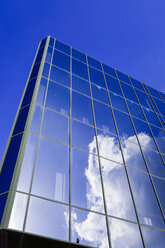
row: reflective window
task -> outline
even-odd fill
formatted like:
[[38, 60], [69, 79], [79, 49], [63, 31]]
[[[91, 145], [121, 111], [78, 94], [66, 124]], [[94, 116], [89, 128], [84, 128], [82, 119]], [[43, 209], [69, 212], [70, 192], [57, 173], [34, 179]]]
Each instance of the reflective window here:
[[5, 207], [8, 194], [2, 194], [4, 195], [0, 195], [0, 222], [1, 222], [3, 215], [4, 209]]
[[138, 225], [120, 220], [113, 218], [109, 218], [109, 224], [111, 236], [111, 239], [112, 247], [116, 248], [121, 247], [141, 248], [143, 247]]
[[36, 102], [38, 104], [43, 105], [44, 103], [46, 88], [47, 84], [47, 80], [45, 78], [41, 78], [41, 80], [39, 88], [37, 97]]
[[69, 107], [70, 99], [70, 90], [64, 87], [52, 82], [50, 82], [49, 85], [48, 90], [46, 103], [46, 107], [47, 107], [63, 114], [68, 115], [69, 115], [70, 111], [70, 105]]
[[77, 91], [79, 91], [79, 92], [87, 95], [90, 96], [90, 93], [89, 82], [82, 79], [73, 75], [72, 76], [72, 88]]
[[155, 195], [151, 182], [148, 175], [146, 174], [133, 169], [128, 168], [128, 172], [132, 189], [139, 218], [140, 222], [143, 224], [160, 228], [165, 228], [165, 224]]
[[91, 99], [80, 94], [76, 92], [72, 91], [72, 117], [81, 121], [85, 123], [93, 125], [93, 119], [92, 108]]
[[94, 105], [95, 114], [96, 124], [97, 128], [99, 128], [103, 130], [111, 133], [116, 134], [116, 131], [113, 118], [112, 112], [110, 106], [105, 105], [100, 103], [101, 102], [93, 101]]
[[71, 87], [70, 86], [70, 74], [56, 67], [52, 66], [51, 68], [50, 79], [64, 85], [65, 86]]
[[84, 124], [80, 122], [78, 122], [74, 120], [72, 120], [72, 145], [76, 147], [80, 148], [89, 152], [97, 153], [96, 146], [95, 135], [94, 128], [90, 126]]
[[92, 94], [93, 98], [94, 98], [100, 101], [109, 105], [109, 101], [107, 91], [99, 86], [97, 85], [91, 84], [92, 90]]
[[135, 79], [130, 77], [130, 81], [131, 80], [133, 86], [143, 91], [144, 91], [143, 87], [140, 81], [138, 81]]
[[131, 120], [129, 116], [129, 115], [126, 114], [115, 109], [114, 108], [115, 120], [116, 118], [117, 127], [119, 132], [119, 136], [121, 136], [121, 137], [129, 139], [132, 135], [133, 137], [131, 138], [133, 138], [136, 143], [137, 143], [136, 137], [135, 134], [132, 123], [131, 124]]
[[147, 119], [148, 122], [154, 125], [156, 125], [160, 127], [161, 127], [161, 125], [156, 115], [153, 111], [149, 110], [150, 109], [143, 108], [143, 110]]
[[45, 62], [43, 70], [42, 75], [43, 76], [48, 78], [50, 66], [47, 62], [46, 64]]
[[24, 194], [16, 193], [14, 200], [14, 201], [11, 213], [9, 222], [9, 226], [7, 227], [19, 230], [21, 230], [23, 229], [23, 225], [25, 213], [26, 207], [28, 196]]
[[89, 65], [94, 67], [100, 70], [102, 70], [102, 68], [100, 63], [101, 62], [89, 56], [87, 56], [88, 60], [88, 63]]
[[154, 184], [156, 188], [156, 191], [158, 195], [160, 202], [161, 205], [163, 209], [164, 213], [165, 213], [165, 196], [164, 192], [165, 186], [165, 180], [160, 179], [155, 177], [152, 177]]
[[165, 232], [163, 231], [158, 230], [151, 228], [147, 228], [149, 227], [142, 226], [142, 230], [145, 243], [145, 247], [148, 248], [154, 248], [158, 246], [160, 248], [164, 248], [165, 240]]
[[41, 235], [64, 240], [68, 240], [69, 235], [68, 234], [68, 207], [64, 205], [40, 199], [35, 197], [31, 197], [30, 201], [29, 208], [25, 230], [27, 232], [33, 233]]
[[83, 63], [82, 63], [79, 61], [73, 58], [72, 59], [72, 70], [73, 74], [75, 74], [82, 78], [86, 79], [87, 80], [88, 80], [88, 76], [87, 65]]
[[109, 247], [107, 233], [105, 218], [105, 216], [86, 211], [74, 208], [72, 208], [72, 213], [71, 211], [72, 217], [71, 216], [72, 222], [72, 227], [71, 225], [72, 231], [72, 242], [76, 243], [78, 238], [80, 242], [80, 244], [87, 245], [90, 247], [94, 246], [95, 247]]
[[99, 168], [98, 159], [96, 156], [80, 151], [81, 150], [72, 149], [72, 166], [71, 170], [72, 176], [72, 205], [74, 205], [99, 212], [104, 212], [104, 208], [102, 190], [100, 176]]
[[72, 55], [73, 57], [86, 63], [86, 55], [83, 53], [73, 48], [72, 49]]
[[101, 156], [108, 159], [121, 163], [123, 163], [121, 152], [118, 139], [117, 137], [101, 131], [99, 130], [97, 130], [97, 136], [99, 152], [100, 156]]
[[41, 61], [43, 55], [44, 47], [40, 47], [40, 48], [37, 55], [35, 62], [35, 64], [36, 64]]
[[[146, 171], [146, 166], [144, 162], [144, 160], [142, 156], [141, 151], [138, 144], [132, 143], [137, 140], [136, 139], [136, 138], [132, 136], [133, 137], [128, 138], [128, 140], [122, 139], [120, 138], [123, 154], [126, 165], [143, 171]], [[134, 141], [133, 142], [129, 142], [132, 141]]]
[[139, 104], [135, 104], [134, 102], [127, 100], [127, 103], [129, 108], [130, 114], [143, 120], [145, 120], [144, 117], [144, 116], [140, 107]]
[[24, 192], [28, 192], [29, 190], [31, 179], [33, 167], [33, 165], [35, 157], [37, 142], [37, 136], [32, 134], [29, 134], [25, 149], [24, 156], [21, 167], [21, 170], [17, 186], [17, 189]]
[[102, 159], [101, 160], [101, 164], [103, 180], [104, 189], [106, 202], [107, 210], [108, 214], [111, 215], [118, 217], [136, 221], [136, 218], [132, 200], [125, 172], [124, 166], [118, 164], [108, 160]]
[[165, 94], [161, 92], [159, 92], [159, 93], [165, 102]]
[[41, 138], [40, 141], [37, 157], [34, 175], [33, 182], [32, 190], [32, 194], [34, 194], [55, 200], [63, 202], [68, 202], [69, 194], [69, 170], [68, 147], [59, 143], [57, 143], [47, 139]]
[[111, 67], [104, 64], [101, 65], [103, 65], [103, 69], [105, 73], [109, 74], [111, 76], [116, 77], [116, 75], [115, 70]]
[[117, 73], [119, 80], [123, 81], [129, 84], [130, 84], [130, 83], [129, 79], [127, 75], [117, 70]]
[[53, 57], [52, 64], [61, 68], [65, 70], [70, 71], [70, 57], [62, 53], [55, 49], [54, 52]]
[[51, 47], [48, 47], [47, 53], [45, 61], [48, 61], [46, 62], [51, 63], [51, 59], [53, 50]]
[[32, 98], [34, 90], [36, 83], [36, 78], [31, 80], [30, 80], [26, 89], [26, 90], [23, 100], [21, 107], [22, 107], [31, 103]]
[[125, 97], [130, 100], [134, 102], [138, 103], [137, 99], [134, 92], [132, 87], [126, 84], [121, 82], [121, 84]]
[[93, 68], [89, 66], [90, 77], [90, 81], [104, 88], [106, 88], [103, 74], [102, 72]]
[[119, 94], [117, 95], [123, 96], [119, 85], [118, 80], [114, 78], [107, 75], [105, 75], [108, 88], [108, 90], [113, 92], [114, 93]]
[[17, 119], [14, 129], [13, 134], [14, 135], [24, 131], [24, 130], [26, 123], [27, 118], [29, 110], [29, 106], [25, 107], [21, 109], [20, 109]]
[[43, 107], [42, 107], [38, 105], [36, 105], [34, 109], [33, 116], [30, 128], [30, 132], [31, 131], [35, 133], [39, 133], [40, 129], [41, 118], [42, 116]]
[[54, 46], [54, 42], [55, 40], [51, 37], [50, 36], [49, 45], [53, 47]]
[[147, 85], [145, 85], [148, 90], [152, 96], [159, 98], [160, 98], [159, 94], [158, 94], [157, 90]]
[[165, 137], [165, 132], [161, 129], [154, 126], [150, 125], [152, 131], [155, 138], [157, 144], [160, 150], [160, 152], [165, 154], [165, 143], [164, 145]]
[[60, 141], [67, 144], [69, 143], [69, 119], [66, 117], [62, 115], [47, 109], [44, 112], [43, 124], [42, 125], [41, 135]]
[[140, 102], [141, 105], [151, 110], [152, 110], [152, 107], [150, 103], [146, 94], [138, 90], [136, 90], [136, 93]]
[[155, 97], [154, 100], [161, 114], [164, 115], [165, 113], [165, 104], [163, 103], [164, 102], [157, 99]]
[[111, 93], [110, 91], [110, 97], [112, 106], [127, 113], [128, 112], [127, 109], [125, 102], [123, 98], [119, 96], [114, 93]]
[[63, 43], [58, 41], [57, 39], [55, 42], [55, 48], [65, 53], [70, 55], [70, 47], [67, 45]]
[[[38, 74], [38, 73], [40, 66], [40, 62], [39, 64], [35, 65], [32, 70], [30, 78], [31, 79], [37, 76]], [[44, 65], [44, 70], [46, 70], [47, 66], [49, 66], [46, 62]]]

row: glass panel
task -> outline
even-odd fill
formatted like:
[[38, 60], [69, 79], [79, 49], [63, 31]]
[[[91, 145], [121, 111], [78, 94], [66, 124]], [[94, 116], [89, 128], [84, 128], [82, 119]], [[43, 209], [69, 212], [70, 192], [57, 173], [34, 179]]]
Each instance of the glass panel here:
[[159, 153], [152, 151], [146, 148], [142, 147], [143, 153], [147, 162], [150, 172], [150, 173], [158, 176], [163, 177], [165, 178], [165, 167]]
[[83, 53], [82, 53], [79, 51], [73, 48], [72, 49], [72, 55], [73, 57], [86, 63], [86, 55]]
[[54, 39], [51, 37], [50, 36], [49, 45], [53, 47], [54, 45]]
[[89, 66], [90, 80], [92, 82], [104, 88], [106, 88], [104, 79], [103, 74], [102, 72], [95, 69]]
[[114, 77], [116, 77], [116, 75], [115, 70], [111, 67], [104, 64], [103, 65], [102, 63], [104, 72]]
[[99, 168], [98, 159], [96, 156], [80, 151], [81, 150], [72, 149], [72, 170], [71, 168], [72, 174], [72, 205], [74, 205], [99, 212], [104, 212], [104, 208], [102, 190], [100, 176]]
[[145, 247], [148, 248], [156, 248], [154, 247], [164, 248], [165, 240], [165, 232], [163, 231], [157, 230], [155, 229], [142, 226], [142, 230], [145, 243]]
[[25, 107], [21, 109], [20, 109], [17, 119], [14, 129], [13, 134], [14, 135], [24, 131], [24, 130], [26, 123], [27, 118], [29, 110], [29, 106]]
[[132, 189], [139, 218], [140, 222], [143, 224], [160, 228], [165, 228], [165, 224], [155, 195], [151, 182], [148, 175], [146, 174], [133, 169], [128, 168], [128, 172]]
[[133, 141], [137, 139], [133, 136], [131, 137], [129, 137], [128, 140], [122, 139], [120, 138], [122, 148], [123, 152], [123, 154], [126, 165], [143, 171], [146, 171], [146, 166], [143, 159], [139, 145], [138, 145], [134, 143], [128, 141]]
[[43, 55], [44, 47], [40, 47], [40, 48], [37, 55], [35, 62], [35, 64], [36, 64], [41, 61]]
[[156, 125], [160, 127], [161, 127], [161, 125], [156, 115], [153, 111], [149, 110], [150, 109], [143, 108], [143, 110], [147, 119], [148, 122], [154, 125]]
[[143, 91], [144, 91], [143, 87], [140, 81], [138, 81], [135, 79], [130, 77], [130, 81], [131, 80], [133, 86]]
[[157, 99], [155, 97], [154, 100], [161, 114], [164, 115], [165, 113], [165, 104], [163, 103], [164, 102]]
[[61, 201], [64, 202], [68, 202], [69, 194], [69, 161], [68, 157], [69, 153], [69, 148], [66, 146], [59, 143], [57, 143], [47, 139], [41, 138], [40, 141], [39, 148], [37, 156], [35, 171], [34, 176], [32, 190], [32, 194], [40, 195], [41, 196], [55, 200]]
[[71, 216], [72, 222], [72, 242], [77, 242], [77, 238], [79, 240], [80, 244], [87, 245], [90, 247], [98, 247], [102, 248], [105, 247], [105, 248], [109, 247], [108, 242], [107, 231], [106, 227], [105, 216], [81, 210], [74, 208], [72, 208], [72, 218]]
[[150, 125], [152, 131], [158, 145], [160, 152], [165, 154], [165, 142], [164, 144], [165, 138], [165, 132], [161, 129], [154, 126]]
[[65, 53], [70, 55], [70, 47], [67, 45], [58, 41], [57, 39], [55, 42], [55, 48]]
[[133, 204], [126, 176], [124, 166], [118, 164], [108, 160], [102, 159], [101, 160], [101, 165], [102, 171], [103, 181], [105, 196], [106, 201], [107, 211], [109, 215], [117, 216], [118, 217], [136, 221], [136, 218]]
[[132, 135], [132, 139], [137, 143], [136, 135], [135, 134], [132, 123], [131, 124], [131, 120], [129, 116], [129, 115], [126, 114], [115, 109], [114, 108], [115, 120], [116, 118], [117, 127], [119, 132], [119, 136], [121, 136], [121, 137], [129, 139]]
[[90, 93], [89, 82], [82, 79], [73, 75], [72, 76], [72, 88], [77, 91], [79, 91], [79, 92], [87, 95], [90, 96]]
[[4, 195], [0, 195], [0, 224], [3, 216], [4, 209], [5, 207], [8, 194], [2, 194]]
[[136, 129], [137, 135], [138, 137], [141, 145], [144, 146], [148, 147], [157, 151], [157, 149], [155, 143], [153, 139], [150, 131], [148, 126], [146, 122], [140, 120], [133, 117], [132, 118]]
[[117, 137], [106, 133], [99, 130], [97, 130], [97, 136], [99, 151], [100, 156], [104, 157], [105, 158], [110, 159], [114, 161], [116, 161], [120, 163], [124, 163], [123, 162], [120, 149], [119, 142]]
[[45, 78], [41, 78], [41, 80], [39, 88], [37, 97], [36, 102], [38, 104], [43, 105], [44, 103], [46, 88], [47, 84], [47, 80]]
[[110, 106], [105, 105], [100, 103], [96, 101], [93, 101], [94, 105], [95, 112], [96, 124], [97, 128], [99, 128], [103, 130], [111, 133], [116, 134], [116, 131], [113, 118], [112, 113]]
[[48, 47], [47, 53], [45, 61], [48, 61], [46, 62], [51, 63], [51, 59], [53, 50], [51, 47]]
[[88, 80], [88, 76], [87, 65], [83, 63], [82, 63], [79, 61], [73, 58], [72, 59], [72, 70], [73, 74], [75, 74], [87, 80]]
[[165, 180], [162, 180], [158, 178], [154, 177], [152, 177], [154, 184], [156, 188], [156, 191], [158, 195], [160, 202], [161, 205], [163, 209], [164, 214], [165, 212], [165, 196], [164, 192], [165, 186]]
[[107, 91], [102, 88], [99, 86], [92, 84], [91, 85], [92, 89], [92, 93], [93, 97], [94, 98], [104, 103], [109, 105], [109, 101]]
[[110, 92], [111, 103], [113, 107], [114, 107], [121, 110], [125, 111], [127, 113], [128, 112], [127, 109], [125, 102], [123, 98], [119, 96], [114, 93], [112, 93]]
[[53, 57], [52, 64], [65, 70], [70, 71], [70, 57], [62, 53], [55, 49], [54, 52]]
[[152, 96], [156, 97], [160, 99], [160, 97], [156, 89], [153, 88], [147, 85], [145, 85], [147, 89], [148, 89]]
[[48, 78], [50, 66], [47, 62], [46, 64], [45, 62], [43, 70], [42, 75], [43, 76]]
[[130, 114], [143, 120], [145, 120], [144, 117], [144, 116], [140, 107], [139, 104], [135, 104], [134, 102], [127, 100], [127, 103], [129, 108]]
[[138, 103], [137, 99], [134, 92], [132, 87], [126, 84], [121, 82], [121, 84], [125, 97], [126, 98], [134, 102]]
[[25, 231], [28, 232], [59, 239], [66, 240], [68, 240], [69, 235], [68, 232], [68, 211], [68, 207], [64, 205], [33, 197], [31, 197], [30, 202]]
[[30, 80], [27, 87], [23, 100], [21, 107], [25, 106], [29, 104], [30, 104], [32, 99], [35, 86], [36, 81], [36, 77], [35, 79]]
[[30, 132], [31, 131], [35, 133], [39, 133], [40, 129], [41, 118], [42, 116], [43, 107], [42, 107], [38, 105], [36, 105], [33, 113], [33, 116], [30, 128]]
[[51, 68], [50, 79], [59, 83], [65, 86], [71, 87], [70, 86], [70, 74], [56, 67], [52, 66]]
[[41, 133], [41, 135], [60, 141], [67, 144], [69, 143], [69, 119], [66, 117], [57, 113], [46, 109], [44, 113], [43, 123]]
[[114, 93], [119, 94], [117, 95], [123, 96], [121, 90], [120, 86], [119, 85], [118, 80], [114, 78], [107, 75], [105, 75], [108, 88], [108, 90], [113, 92]]
[[127, 75], [117, 70], [117, 75], [118, 73], [119, 80], [126, 82], [126, 83], [130, 84], [130, 83], [129, 79]]
[[21, 170], [18, 182], [17, 189], [24, 192], [28, 192], [29, 190], [31, 178], [33, 167], [34, 160], [35, 156], [37, 143], [37, 139], [38, 137], [32, 134], [29, 134], [25, 149], [23, 161], [21, 166]]
[[153, 110], [151, 105], [146, 94], [140, 91], [135, 89], [137, 95], [140, 103], [141, 105], [151, 110]]
[[49, 83], [47, 98], [46, 103], [46, 107], [47, 107], [61, 113], [61, 114], [68, 115], [69, 115], [70, 111], [70, 105], [69, 107], [70, 99], [70, 90], [64, 87], [52, 82]]
[[17, 193], [16, 193], [12, 209], [9, 222], [9, 226], [7, 227], [19, 230], [21, 230], [23, 229], [23, 225], [25, 213], [26, 207], [28, 196], [28, 195]]
[[93, 115], [92, 111], [91, 98], [86, 97], [76, 92], [72, 91], [72, 117], [81, 121], [85, 123], [93, 125]]
[[140, 234], [138, 225], [132, 223], [126, 222], [113, 218], [109, 218], [109, 224], [111, 236], [111, 240], [112, 246], [113, 248], [124, 247], [138, 248], [142, 248], [143, 246]]
[[[96, 148], [95, 134], [94, 129], [93, 127], [86, 125], [80, 122], [78, 122], [74, 120], [72, 120], [72, 145], [76, 147], [80, 148], [89, 152], [92, 152], [97, 153]], [[95, 150], [92, 148], [95, 147]]]
[[159, 91], [159, 93], [165, 102], [165, 94]]
[[[35, 65], [32, 70], [30, 78], [31, 79], [37, 76], [38, 74], [39, 69], [40, 67], [40, 63], [36, 65]], [[45, 64], [44, 67], [46, 70], [46, 66], [49, 64]]]
[[88, 60], [88, 63], [89, 65], [94, 67], [102, 71], [101, 65], [99, 61], [94, 59], [94, 58], [87, 56]]

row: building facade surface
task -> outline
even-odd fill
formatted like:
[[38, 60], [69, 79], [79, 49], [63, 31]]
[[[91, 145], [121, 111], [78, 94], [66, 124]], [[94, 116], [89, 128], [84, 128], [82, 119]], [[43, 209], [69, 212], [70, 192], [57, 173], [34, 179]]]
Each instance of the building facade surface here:
[[74, 243], [78, 242], [86, 247], [116, 248], [121, 247], [131, 247], [163, 248], [165, 244], [165, 135], [165, 94], [146, 85], [50, 37], [48, 37], [40, 42], [17, 114], [2, 161], [0, 180], [0, 211], [1, 229], [10, 229]]

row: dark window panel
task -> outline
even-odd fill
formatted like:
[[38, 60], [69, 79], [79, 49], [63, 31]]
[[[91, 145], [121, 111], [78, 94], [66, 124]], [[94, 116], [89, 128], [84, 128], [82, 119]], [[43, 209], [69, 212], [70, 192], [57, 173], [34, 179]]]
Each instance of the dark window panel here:
[[110, 97], [112, 106], [127, 113], [128, 112], [127, 109], [125, 102], [123, 98], [115, 94], [110, 92], [109, 95], [110, 93]]
[[148, 98], [146, 94], [140, 91], [135, 89], [137, 95], [140, 103], [141, 105], [151, 110], [153, 110]]
[[101, 65], [99, 61], [94, 59], [94, 58], [87, 56], [88, 60], [88, 63], [89, 65], [94, 67], [100, 70], [102, 70], [102, 69]]
[[154, 100], [159, 110], [162, 115], [165, 115], [165, 103], [164, 105], [163, 101], [159, 100], [155, 98], [154, 99]]
[[53, 47], [54, 45], [54, 39], [51, 37], [50, 36], [49, 45]]
[[117, 70], [117, 73], [119, 80], [123, 81], [129, 84], [130, 84], [130, 83], [129, 79], [127, 75]]
[[163, 100], [165, 101], [165, 94], [161, 92], [159, 92]]
[[50, 66], [47, 62], [46, 64], [45, 62], [43, 70], [42, 75], [43, 76], [48, 78]]
[[57, 40], [56, 40], [55, 44], [55, 48], [65, 53], [70, 55], [70, 47], [69, 46], [64, 44], [65, 43], [62, 43]]
[[40, 47], [41, 47], [45, 46], [47, 38], [44, 38], [41, 42]]
[[156, 89], [153, 88], [147, 85], [145, 85], [146, 87], [149, 91], [151, 95], [155, 97], [160, 99], [160, 97]]
[[22, 107], [31, 103], [32, 98], [35, 86], [36, 80], [36, 79], [37, 78], [33, 79], [30, 81], [29, 82], [27, 87], [26, 90], [23, 100], [21, 107]]
[[160, 179], [155, 177], [152, 177], [157, 193], [160, 201], [160, 203], [163, 209], [164, 214], [165, 212], [165, 196], [164, 192], [165, 186], [165, 180]]
[[8, 194], [2, 194], [4, 195], [0, 195], [0, 224], [3, 216], [3, 214], [5, 207], [6, 203]]
[[157, 246], [160, 248], [164, 248], [165, 240], [165, 232], [160, 230], [155, 229], [143, 226], [140, 228], [142, 228], [143, 238], [144, 238], [145, 246], [147, 248], [155, 248]]
[[24, 131], [25, 125], [26, 123], [29, 110], [29, 106], [25, 107], [21, 109], [20, 109], [18, 117], [14, 128], [13, 135], [14, 135], [16, 134]]
[[34, 66], [31, 73], [30, 79], [35, 78], [33, 77], [37, 77], [40, 66], [40, 64], [38, 64]]
[[140, 104], [137, 104], [131, 101], [127, 100], [127, 104], [130, 112], [130, 114], [143, 120], [145, 120], [144, 117], [143, 113], [139, 105]]
[[36, 102], [38, 104], [43, 105], [44, 103], [45, 95], [47, 84], [47, 79], [43, 78], [41, 78], [40, 84], [37, 97]]
[[52, 64], [57, 66], [65, 70], [70, 71], [70, 56], [68, 56], [62, 53], [55, 49], [54, 52], [53, 57]]
[[53, 50], [51, 47], [48, 47], [48, 48], [45, 61], [49, 63], [51, 63], [51, 59]]
[[104, 64], [101, 65], [103, 65], [103, 69], [105, 73], [109, 74], [111, 76], [116, 77], [116, 75], [115, 70], [111, 67]]
[[120, 86], [117, 79], [114, 78], [107, 75], [105, 75], [108, 88], [108, 90], [121, 96], [123, 96], [121, 90]]
[[126, 84], [121, 82], [121, 84], [125, 97], [126, 98], [134, 102], [138, 103], [137, 99], [132, 87]]
[[30, 129], [32, 132], [39, 133], [40, 129], [41, 118], [42, 116], [43, 107], [42, 107], [38, 105], [36, 105], [33, 113], [33, 116], [31, 124]]
[[109, 105], [109, 101], [107, 91], [99, 86], [92, 84], [91, 83], [92, 90], [92, 94], [93, 98], [94, 98], [104, 103]]
[[103, 74], [102, 72], [91, 67], [89, 67], [90, 79], [90, 81], [104, 88], [106, 88]]
[[43, 53], [44, 49], [44, 47], [43, 47], [39, 49], [35, 62], [35, 64], [36, 64], [42, 60]]
[[79, 92], [87, 95], [90, 96], [90, 91], [89, 82], [82, 79], [73, 75], [72, 76], [72, 89], [73, 89]]
[[160, 152], [165, 154], [165, 143], [164, 145], [165, 138], [165, 134], [164, 130], [163, 130], [152, 125], [150, 125], [152, 131], [157, 143], [160, 150]]
[[88, 76], [87, 65], [83, 63], [82, 63], [79, 61], [73, 58], [72, 59], [72, 73], [79, 76], [80, 77], [85, 79], [88, 80]]
[[70, 87], [70, 74], [54, 66], [51, 67], [50, 79], [54, 81], [59, 82], [59, 83], [64, 85]]
[[138, 81], [135, 79], [130, 77], [130, 81], [131, 80], [133, 86], [143, 91], [144, 91], [143, 87], [140, 81]]
[[86, 55], [83, 53], [82, 53], [79, 51], [73, 48], [72, 49], [72, 56], [77, 59], [80, 60], [81, 60], [81, 61], [86, 63]]
[[155, 113], [152, 111], [143, 107], [143, 110], [147, 119], [148, 122], [152, 124], [160, 127], [161, 129], [161, 125]]
[[2, 193], [8, 191], [10, 187], [11, 182], [13, 175], [18, 154], [22, 138], [22, 134], [21, 134], [12, 138], [9, 145], [8, 149], [3, 165], [2, 169], [0, 173], [0, 193]]

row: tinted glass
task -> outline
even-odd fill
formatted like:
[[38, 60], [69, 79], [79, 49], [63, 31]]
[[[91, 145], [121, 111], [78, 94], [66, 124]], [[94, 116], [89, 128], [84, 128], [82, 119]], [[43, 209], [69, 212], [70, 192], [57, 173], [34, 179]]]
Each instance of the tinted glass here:
[[165, 232], [163, 231], [157, 230], [155, 229], [142, 226], [142, 230], [145, 243], [146, 248], [154, 248], [158, 246], [160, 248], [164, 248], [165, 240]]
[[73, 75], [72, 76], [72, 88], [77, 91], [79, 92], [87, 95], [90, 96], [90, 93], [89, 82], [82, 79]]
[[110, 97], [112, 106], [127, 113], [127, 108], [125, 102], [123, 98], [119, 96], [114, 93], [111, 93], [110, 91]]
[[20, 109], [19, 113], [15, 126], [13, 133], [13, 135], [17, 134], [24, 131], [25, 126], [29, 110], [29, 106], [28, 106], [26, 107], [25, 107], [21, 109]]
[[82, 53], [79, 51], [73, 48], [72, 49], [72, 55], [73, 57], [86, 63], [86, 55], [83, 53]]
[[123, 96], [119, 85], [118, 80], [114, 78], [107, 75], [105, 75], [108, 88], [108, 90], [113, 92], [114, 93], [119, 94], [117, 95]]
[[39, 88], [37, 97], [36, 102], [37, 103], [41, 105], [45, 104], [44, 103], [46, 88], [47, 84], [47, 80], [45, 78], [41, 78], [41, 80]]
[[165, 103], [164, 105], [163, 101], [157, 100], [159, 99], [154, 98], [155, 104], [156, 102], [157, 107], [162, 115], [165, 115]]
[[46, 64], [45, 62], [42, 74], [43, 76], [48, 78], [50, 66], [47, 62]]
[[92, 90], [92, 94], [93, 98], [94, 98], [104, 103], [109, 105], [109, 101], [107, 91], [103, 88], [101, 88], [101, 87], [97, 85], [91, 84]]
[[104, 79], [103, 74], [102, 72], [91, 67], [89, 67], [90, 77], [90, 81], [104, 88], [106, 88]]
[[133, 86], [143, 91], [144, 91], [143, 87], [140, 81], [138, 81], [135, 79], [130, 77], [130, 81], [131, 80]]
[[73, 58], [72, 61], [72, 70], [73, 74], [75, 74], [82, 78], [86, 79], [87, 80], [88, 80], [88, 76], [87, 65], [83, 63], [82, 63], [79, 61]]
[[89, 65], [94, 67], [100, 70], [102, 70], [101, 65], [99, 61], [94, 59], [94, 58], [87, 56], [88, 60], [88, 63]]
[[49, 45], [53, 47], [54, 46], [54, 42], [55, 40], [51, 37], [50, 36]]
[[55, 49], [54, 52], [53, 57], [52, 64], [61, 68], [65, 70], [70, 71], [70, 57], [62, 53]]
[[130, 112], [130, 114], [143, 120], [145, 120], [144, 117], [144, 116], [140, 107], [139, 104], [135, 104], [134, 102], [127, 100], [128, 107]]
[[21, 107], [22, 107], [31, 103], [32, 98], [34, 89], [36, 83], [36, 79], [33, 79], [29, 81], [25, 94], [23, 100]]
[[42, 116], [43, 107], [42, 107], [38, 105], [36, 105], [34, 109], [32, 121], [30, 128], [30, 132], [31, 131], [35, 133], [39, 133], [40, 129], [41, 118]]
[[132, 87], [126, 84], [121, 82], [121, 84], [125, 97], [130, 100], [134, 102], [138, 103], [137, 99], [134, 92]]
[[111, 67], [104, 64], [103, 65], [102, 63], [104, 72], [114, 77], [116, 77], [116, 75], [115, 70]]
[[57, 40], [55, 42], [55, 48], [56, 48], [61, 51], [65, 53], [70, 55], [70, 47], [65, 44], [60, 42]]
[[143, 110], [147, 119], [148, 122], [159, 127], [161, 127], [161, 125], [156, 115], [153, 111], [149, 110], [150, 109], [143, 108]]
[[140, 102], [141, 105], [151, 110], [152, 110], [152, 107], [150, 103], [146, 94], [138, 90], [136, 90], [136, 93]]
[[5, 206], [8, 194], [2, 194], [4, 195], [0, 195], [0, 223], [2, 219]]
[[150, 125], [152, 131], [157, 144], [159, 148], [160, 152], [165, 154], [165, 147], [164, 143], [165, 139], [165, 134], [164, 130], [161, 129], [154, 126]]
[[46, 58], [45, 60], [49, 63], [51, 63], [51, 59], [53, 50], [51, 47], [48, 47]]
[[164, 192], [165, 186], [165, 180], [160, 179], [155, 177], [152, 177], [156, 190], [157, 193], [160, 201], [160, 203], [162, 207], [164, 214], [165, 212], [165, 196]]
[[56, 67], [52, 66], [51, 68], [50, 79], [66, 86], [70, 87], [70, 74]]
[[130, 83], [129, 79], [127, 75], [119, 71], [117, 71], [117, 74], [119, 78], [119, 80], [126, 82], [126, 83], [130, 84]]
[[154, 89], [151, 87], [147, 85], [145, 85], [148, 90], [152, 96], [157, 97], [159, 100], [160, 97], [156, 89]]

